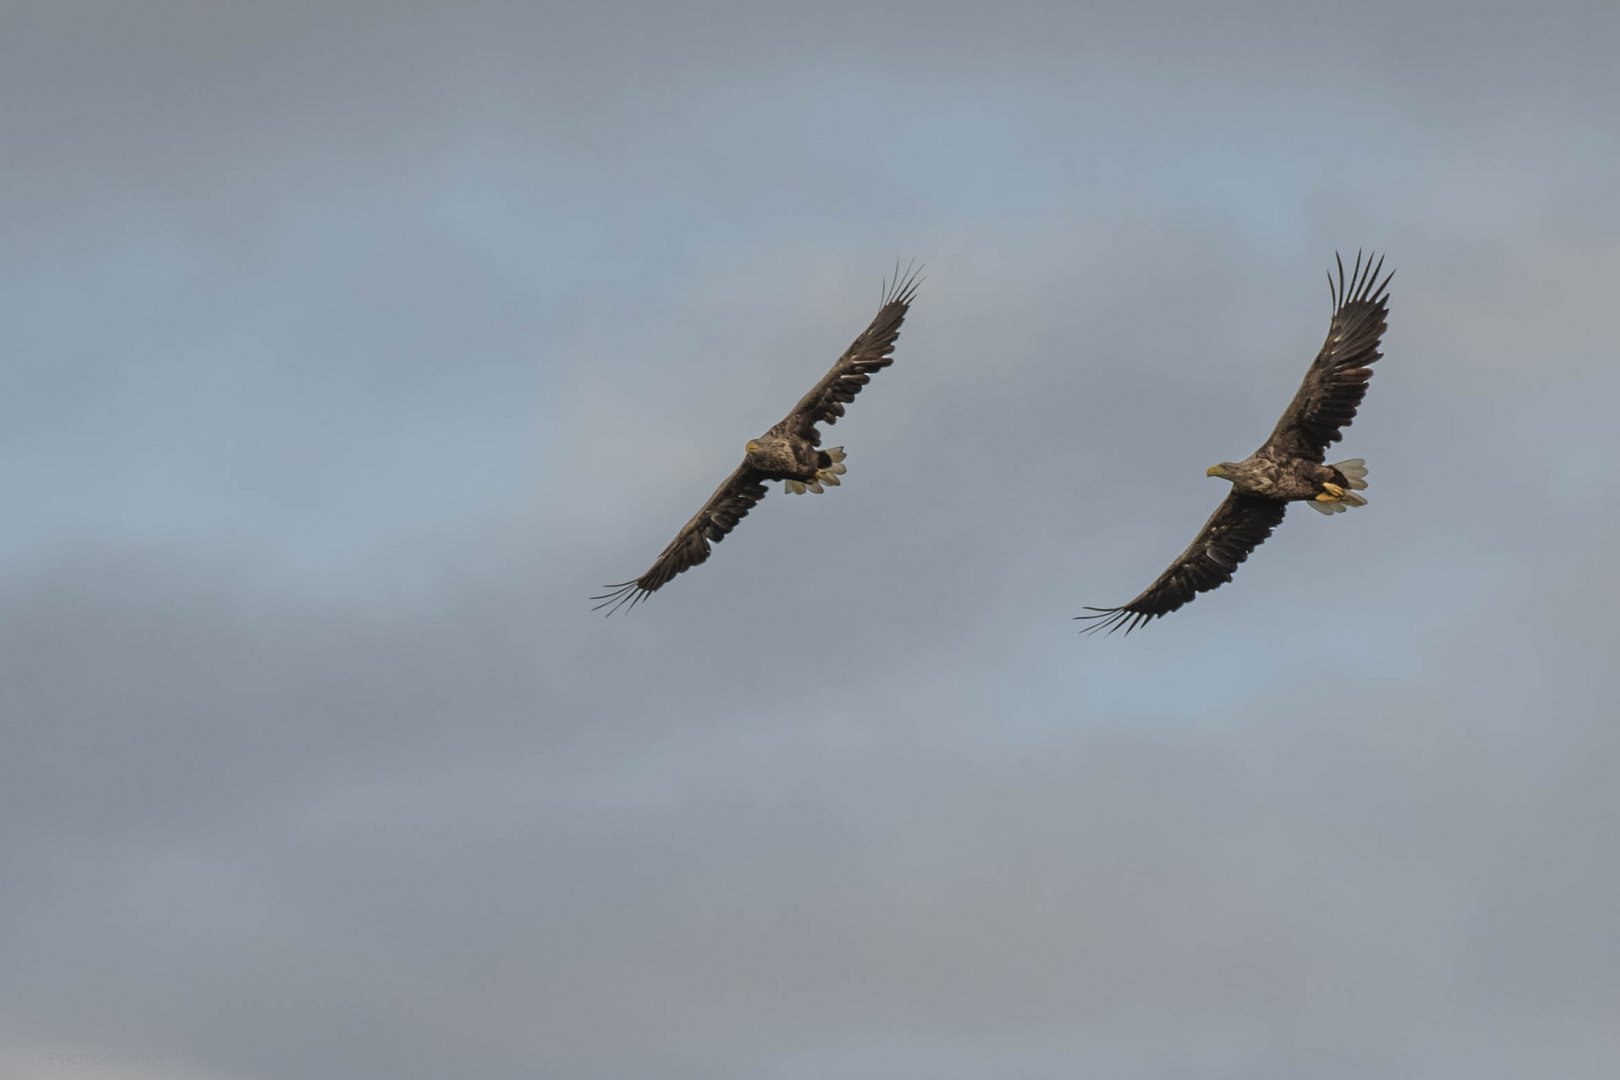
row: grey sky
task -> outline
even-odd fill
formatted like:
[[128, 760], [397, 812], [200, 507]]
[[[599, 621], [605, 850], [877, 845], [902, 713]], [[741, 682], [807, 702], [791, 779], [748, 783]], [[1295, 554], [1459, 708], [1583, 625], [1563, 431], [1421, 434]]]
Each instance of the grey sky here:
[[[0, 1074], [75, 1080], [1040, 1078], [1612, 1077], [1620, 1068], [1620, 863], [1615, 856], [1620, 475], [1611, 297], [1620, 278], [1614, 5], [1225, 5], [307, 4], [51, 2], [0, 15], [0, 478], [14, 510], [0, 534], [0, 866]], [[1069, 616], [1134, 596], [1183, 546], [1224, 492], [1203, 468], [1252, 450], [1286, 402], [1327, 326], [1325, 267], [1364, 246], [1398, 266], [1384, 359], [1343, 453], [1369, 460], [1371, 507], [1332, 519], [1295, 513], [1230, 585], [1127, 639], [1080, 639]], [[881, 276], [915, 255], [928, 270], [896, 357], [833, 432], [850, 452], [845, 486], [819, 498], [769, 497], [722, 547], [628, 618], [591, 618], [586, 596], [643, 570], [678, 526], [874, 313]]]

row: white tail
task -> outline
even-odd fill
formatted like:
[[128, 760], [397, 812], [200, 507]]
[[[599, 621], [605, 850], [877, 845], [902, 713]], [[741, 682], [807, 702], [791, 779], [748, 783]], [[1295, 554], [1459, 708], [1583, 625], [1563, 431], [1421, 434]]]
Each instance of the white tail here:
[[1365, 490], [1368, 486], [1366, 480], [1368, 470], [1363, 459], [1357, 458], [1335, 463], [1330, 466], [1343, 474], [1347, 479], [1351, 488], [1358, 490]]
[[824, 493], [823, 485], [832, 486], [840, 486], [841, 482], [840, 477], [847, 472], [847, 468], [843, 463], [846, 457], [843, 446], [828, 448], [825, 452], [831, 460], [828, 467], [817, 470], [815, 478], [809, 481], [788, 480], [784, 481], [784, 487], [788, 492], [802, 494], [808, 491], [815, 493]]
[[1326, 515], [1341, 513], [1352, 507], [1365, 506], [1368, 499], [1356, 493], [1369, 487], [1366, 480], [1368, 470], [1363, 459], [1357, 458], [1334, 463], [1330, 467], [1336, 470], [1346, 478], [1347, 488], [1340, 496], [1323, 501], [1313, 500], [1308, 505]]

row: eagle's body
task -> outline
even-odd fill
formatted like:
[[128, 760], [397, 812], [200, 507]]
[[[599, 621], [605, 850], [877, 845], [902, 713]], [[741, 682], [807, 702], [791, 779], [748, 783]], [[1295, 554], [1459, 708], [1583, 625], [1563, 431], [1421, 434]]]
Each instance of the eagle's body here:
[[826, 455], [820, 451], [807, 439], [784, 430], [780, 423], [745, 446], [745, 459], [749, 465], [768, 479], [781, 480], [795, 479], [806, 480], [813, 478], [815, 471], [821, 466]]
[[1335, 483], [1341, 487], [1348, 487], [1348, 478], [1338, 468], [1297, 458], [1277, 457], [1262, 452], [1236, 463], [1224, 463], [1212, 467], [1208, 474], [1231, 480], [1235, 493], [1283, 501], [1297, 501], [1314, 500], [1325, 491], [1323, 484]]
[[747, 443], [745, 447], [745, 463], [764, 479], [783, 481], [787, 490], [803, 494], [806, 488], [821, 494], [823, 484], [839, 486], [839, 476], [845, 473], [843, 447], [820, 450], [816, 440], [797, 434], [785, 419], [760, 437]]
[[1341, 261], [1337, 283], [1329, 276], [1335, 307], [1328, 336], [1294, 398], [1265, 443], [1247, 459], [1210, 466], [1206, 474], [1231, 481], [1233, 489], [1186, 550], [1152, 585], [1129, 603], [1079, 618], [1095, 620], [1088, 629], [1132, 629], [1180, 608], [1200, 594], [1231, 580], [1236, 569], [1278, 526], [1291, 502], [1303, 502], [1328, 516], [1365, 504], [1367, 468], [1360, 458], [1325, 464], [1325, 452], [1354, 418], [1372, 374], [1370, 365], [1382, 357], [1379, 348], [1388, 317], [1388, 277], [1378, 278], [1383, 260], [1362, 262], [1360, 255], [1348, 279]]
[[720, 542], [767, 493], [766, 482], [782, 481], [786, 491], [823, 493], [826, 486], [838, 486], [846, 468], [843, 447], [821, 448], [818, 424], [834, 424], [875, 372], [893, 363], [892, 351], [920, 279], [914, 271], [902, 279], [898, 271], [885, 290], [879, 312], [821, 380], [771, 429], [746, 444], [744, 460], [678, 533], [646, 573], [637, 579], [609, 587], [610, 592], [594, 598], [611, 614], [624, 604], [635, 605], [680, 573], [707, 560], [714, 543]]

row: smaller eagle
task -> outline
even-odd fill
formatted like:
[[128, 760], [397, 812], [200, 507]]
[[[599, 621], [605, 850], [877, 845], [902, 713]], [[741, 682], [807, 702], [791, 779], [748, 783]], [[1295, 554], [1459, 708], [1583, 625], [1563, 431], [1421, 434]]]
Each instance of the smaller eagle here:
[[634, 580], [607, 587], [608, 593], [590, 598], [601, 602], [592, 609], [608, 608], [608, 616], [627, 603], [632, 608], [677, 575], [706, 561], [711, 551], [766, 494], [766, 481], [781, 480], [786, 491], [823, 493], [826, 486], [839, 486], [846, 471], [844, 447], [821, 448], [817, 423], [834, 424], [875, 372], [892, 364], [895, 343], [920, 281], [920, 267], [909, 269], [903, 278], [897, 266], [893, 280], [885, 283], [879, 312], [825, 375], [778, 424], [745, 445], [745, 459], [676, 535], [645, 574]]
[[1290, 502], [1302, 502], [1327, 515], [1366, 505], [1367, 469], [1360, 457], [1324, 465], [1326, 448], [1341, 438], [1341, 431], [1351, 423], [1366, 392], [1388, 317], [1388, 285], [1394, 271], [1379, 280], [1383, 259], [1362, 261], [1360, 254], [1347, 280], [1342, 260], [1336, 256], [1338, 278], [1328, 275], [1334, 310], [1327, 338], [1294, 398], [1265, 443], [1242, 462], [1224, 462], [1210, 467], [1206, 474], [1230, 481], [1233, 489], [1188, 547], [1152, 585], [1130, 602], [1118, 608], [1086, 608], [1096, 614], [1076, 617], [1092, 621], [1087, 630], [1126, 628], [1126, 632], [1180, 608], [1200, 594], [1231, 580], [1236, 569], [1282, 520]]

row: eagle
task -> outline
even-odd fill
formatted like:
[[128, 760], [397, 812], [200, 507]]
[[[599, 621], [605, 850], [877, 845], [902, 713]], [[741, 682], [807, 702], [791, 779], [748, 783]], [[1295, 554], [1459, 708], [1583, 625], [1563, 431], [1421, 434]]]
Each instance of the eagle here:
[[909, 267], [903, 277], [897, 265], [893, 278], [885, 281], [878, 313], [830, 369], [782, 420], [761, 435], [746, 442], [744, 459], [681, 530], [640, 578], [605, 587], [610, 591], [590, 599], [599, 601], [592, 610], [606, 609], [609, 616], [628, 603], [630, 610], [677, 575], [708, 560], [713, 544], [721, 542], [767, 493], [766, 482], [782, 480], [785, 492], [822, 494], [827, 487], [838, 487], [847, 470], [843, 446], [822, 449], [818, 424], [834, 425], [874, 373], [893, 364], [893, 349], [920, 282], [921, 267]]
[[1206, 475], [1230, 481], [1232, 489], [1189, 546], [1156, 581], [1130, 602], [1115, 608], [1085, 608], [1094, 614], [1075, 617], [1091, 621], [1086, 630], [1131, 630], [1183, 607], [1198, 595], [1231, 580], [1237, 567], [1275, 530], [1291, 502], [1303, 502], [1327, 516], [1365, 505], [1368, 469], [1360, 457], [1325, 465], [1325, 452], [1353, 420], [1367, 390], [1388, 318], [1388, 286], [1394, 270], [1380, 279], [1383, 260], [1359, 254], [1347, 278], [1342, 258], [1335, 254], [1338, 276], [1328, 273], [1333, 312], [1327, 337], [1294, 398], [1263, 445], [1245, 460], [1209, 466]]

